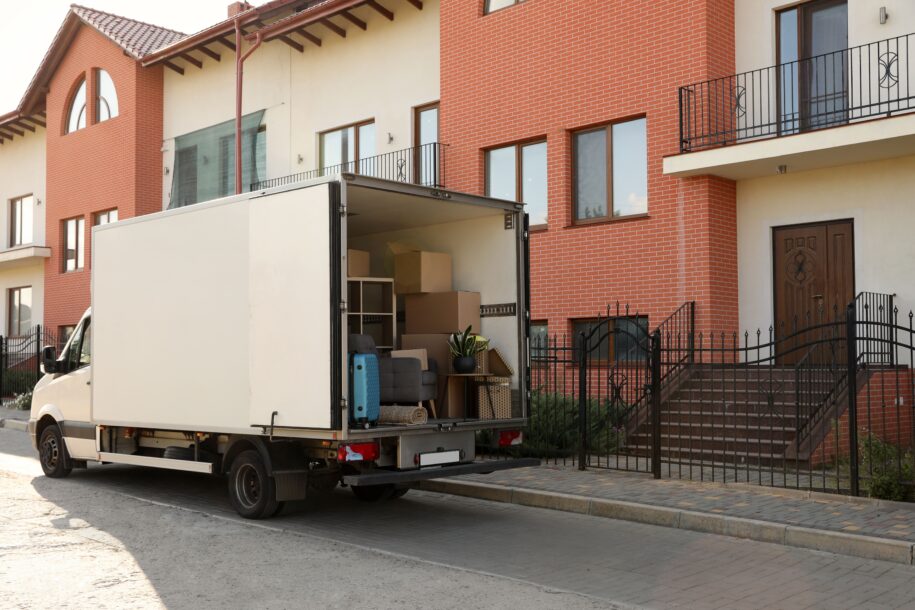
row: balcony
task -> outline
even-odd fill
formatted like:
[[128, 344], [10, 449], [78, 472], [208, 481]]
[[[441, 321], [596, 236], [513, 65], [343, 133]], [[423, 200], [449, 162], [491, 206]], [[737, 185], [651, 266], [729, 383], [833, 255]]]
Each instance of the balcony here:
[[40, 245], [32, 244], [28, 244], [0, 250], [0, 271], [20, 267], [31, 265], [50, 257], [51, 253], [51, 249]]
[[438, 143], [430, 143], [345, 163], [257, 182], [251, 185], [251, 191], [260, 190], [297, 183], [326, 176], [332, 176], [344, 173], [352, 173], [435, 188], [444, 188], [444, 155], [445, 145]]
[[915, 54], [915, 34], [909, 34], [809, 58], [685, 86], [679, 89], [680, 154], [664, 159], [664, 174], [683, 176], [709, 174], [735, 179], [771, 174], [781, 165], [789, 166], [793, 171], [887, 158], [911, 153], [915, 144], [915, 68], [911, 60]]

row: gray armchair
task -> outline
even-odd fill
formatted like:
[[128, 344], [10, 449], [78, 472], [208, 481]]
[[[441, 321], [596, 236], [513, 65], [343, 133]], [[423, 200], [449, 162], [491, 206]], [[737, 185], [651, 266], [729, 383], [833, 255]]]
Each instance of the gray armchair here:
[[388, 355], [379, 354], [371, 336], [362, 334], [350, 334], [348, 338], [349, 353], [373, 354], [379, 357], [381, 403], [419, 404], [425, 401], [432, 401], [434, 415], [434, 403], [437, 393], [437, 363], [432, 359], [428, 360], [429, 370], [423, 371], [421, 361], [415, 358], [393, 358]]

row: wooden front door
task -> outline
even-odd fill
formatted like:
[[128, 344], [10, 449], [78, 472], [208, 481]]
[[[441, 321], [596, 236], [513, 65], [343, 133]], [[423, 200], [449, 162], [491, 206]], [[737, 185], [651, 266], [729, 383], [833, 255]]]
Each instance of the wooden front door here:
[[[845, 307], [854, 299], [854, 261], [853, 220], [842, 220], [833, 222], [779, 227], [774, 229], [774, 304], [776, 337], [790, 336], [814, 324], [844, 318]], [[792, 364], [803, 356], [803, 348], [792, 349], [795, 344], [799, 346], [816, 338], [799, 335], [777, 350], [785, 355], [778, 359], [784, 364]]]

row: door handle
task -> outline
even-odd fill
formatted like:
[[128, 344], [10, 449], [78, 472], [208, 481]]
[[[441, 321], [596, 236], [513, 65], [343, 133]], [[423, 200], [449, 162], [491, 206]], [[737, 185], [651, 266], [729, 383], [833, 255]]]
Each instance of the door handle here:
[[86, 385], [91, 385], [91, 380], [89, 381], [88, 382], [87, 380]]

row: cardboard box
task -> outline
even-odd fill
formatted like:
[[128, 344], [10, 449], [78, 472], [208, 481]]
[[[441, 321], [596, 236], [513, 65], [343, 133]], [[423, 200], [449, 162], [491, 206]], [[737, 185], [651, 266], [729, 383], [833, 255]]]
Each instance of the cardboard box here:
[[471, 292], [451, 291], [447, 292], [416, 294], [410, 294], [405, 297], [405, 331], [410, 334], [451, 333], [464, 330], [470, 325], [473, 332], [480, 332], [480, 307], [481, 303], [480, 292]]
[[395, 290], [397, 294], [408, 294], [452, 291], [452, 260], [450, 254], [424, 251], [412, 251], [395, 254], [394, 266]]
[[390, 354], [392, 358], [410, 358], [419, 360], [421, 364], [421, 370], [425, 371], [429, 370], [428, 361], [428, 353], [426, 349], [423, 348], [419, 349], [397, 350], [392, 350]]
[[351, 249], [347, 249], [347, 273], [348, 277], [370, 277], [370, 254], [366, 251]]
[[[449, 419], [461, 419], [465, 417], [465, 385], [467, 378], [461, 377], [448, 377], [445, 394], [444, 409], [439, 409], [439, 414], [444, 413], [443, 417]], [[472, 405], [467, 405], [468, 412], [472, 409]]]
[[[440, 377], [449, 371], [451, 358], [448, 346], [449, 334], [405, 334], [401, 336], [401, 351], [409, 351], [423, 349], [426, 351], [428, 359], [435, 360]], [[441, 379], [440, 384], [445, 383]]]

